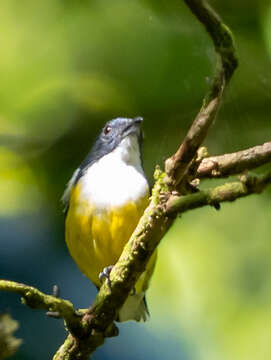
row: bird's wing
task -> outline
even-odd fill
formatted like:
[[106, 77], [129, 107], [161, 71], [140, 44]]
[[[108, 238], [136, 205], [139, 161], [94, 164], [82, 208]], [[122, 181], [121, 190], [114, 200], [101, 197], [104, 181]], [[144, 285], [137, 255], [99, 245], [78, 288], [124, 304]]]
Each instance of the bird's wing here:
[[71, 191], [73, 187], [76, 183], [78, 179], [78, 176], [81, 170], [80, 168], [77, 168], [74, 172], [66, 187], [66, 188], [61, 198], [61, 202], [63, 203], [64, 207], [64, 212], [66, 215], [69, 207], [69, 203], [70, 199]]

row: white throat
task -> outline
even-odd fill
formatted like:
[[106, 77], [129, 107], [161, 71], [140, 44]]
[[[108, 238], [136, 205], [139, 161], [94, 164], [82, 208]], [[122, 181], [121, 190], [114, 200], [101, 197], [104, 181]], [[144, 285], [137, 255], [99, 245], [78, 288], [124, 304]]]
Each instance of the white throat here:
[[89, 167], [79, 181], [82, 185], [81, 200], [86, 201], [86, 200], [98, 210], [105, 210], [111, 207], [119, 207], [131, 201], [135, 202], [145, 196], [149, 193], [149, 187], [141, 165], [140, 152], [137, 136], [131, 135], [123, 139], [119, 145], [110, 153], [104, 156]]
[[140, 156], [140, 151], [137, 137], [135, 135], [132, 135], [125, 137], [116, 148], [109, 154], [105, 156], [112, 156], [118, 158], [122, 161], [129, 165], [137, 167], [138, 169], [142, 171], [141, 161]]

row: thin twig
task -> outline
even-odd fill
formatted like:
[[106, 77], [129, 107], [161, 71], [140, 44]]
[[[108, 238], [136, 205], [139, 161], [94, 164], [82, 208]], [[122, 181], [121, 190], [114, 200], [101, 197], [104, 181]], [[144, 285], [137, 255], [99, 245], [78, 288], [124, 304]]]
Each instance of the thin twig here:
[[254, 169], [271, 161], [271, 142], [267, 142], [262, 145], [255, 146], [248, 149], [224, 155], [208, 157], [202, 160], [197, 170], [196, 176], [200, 178], [215, 178], [226, 177], [231, 175], [238, 174], [245, 170]]
[[171, 186], [181, 184], [183, 178], [187, 172], [190, 165], [206, 136], [209, 129], [212, 124], [219, 109], [225, 88], [238, 64], [235, 52], [233, 37], [228, 27], [224, 24], [216, 13], [205, 1], [199, 0], [184, 0], [187, 5], [198, 19], [205, 27], [212, 39], [218, 56], [218, 62], [217, 71], [210, 90], [204, 99], [202, 107], [179, 148], [175, 154], [165, 161], [165, 168], [167, 175], [167, 183]]
[[245, 174], [241, 176], [239, 181], [231, 182], [222, 185], [217, 187], [199, 191], [193, 194], [189, 194], [184, 196], [171, 196], [168, 201], [166, 207], [166, 212], [170, 214], [178, 212], [180, 214], [193, 209], [202, 207], [208, 205], [215, 205], [222, 202], [231, 202], [239, 198], [247, 196], [253, 194], [258, 194], [262, 192], [267, 186], [271, 184], [271, 171], [263, 175]]
[[65, 320], [70, 331], [78, 333], [81, 326], [80, 318], [73, 305], [70, 301], [63, 299], [50, 295], [45, 294], [34, 287], [12, 281], [1, 279], [0, 282], [0, 290], [5, 291], [14, 292], [22, 296], [22, 302], [26, 305], [34, 309], [39, 309], [46, 310], [50, 312], [54, 312], [59, 314], [59, 316]]

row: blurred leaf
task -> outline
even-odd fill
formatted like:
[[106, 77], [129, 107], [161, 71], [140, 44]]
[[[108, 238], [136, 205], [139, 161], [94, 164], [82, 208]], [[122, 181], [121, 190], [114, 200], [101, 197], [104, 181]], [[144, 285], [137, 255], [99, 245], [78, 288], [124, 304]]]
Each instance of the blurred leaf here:
[[262, 16], [263, 32], [264, 38], [268, 52], [270, 59], [271, 57], [271, 5], [269, 2], [269, 5], [263, 6], [262, 9]]
[[18, 329], [19, 325], [17, 321], [11, 318], [12, 317], [8, 314], [0, 314], [0, 359], [4, 359], [11, 356], [15, 354], [22, 341], [21, 339], [18, 339], [13, 336], [13, 333]]
[[0, 172], [0, 187], [1, 191], [0, 212], [1, 216], [9, 216], [21, 213], [35, 212], [40, 208], [42, 201], [42, 195], [37, 185], [36, 180], [30, 168], [21, 156], [3, 147], [0, 147], [0, 161], [1, 165]]
[[[177, 221], [164, 240], [160, 248], [157, 268], [154, 277], [152, 287], [152, 303], [155, 312], [152, 327], [159, 325], [166, 329], [165, 322], [175, 320], [179, 322], [180, 335], [185, 336], [197, 353], [195, 358], [205, 360], [216, 359], [225, 360], [229, 359], [236, 360], [265, 360], [271, 357], [271, 352], [268, 339], [271, 329], [271, 275], [270, 258], [271, 254], [270, 237], [270, 223], [271, 207], [269, 202], [263, 198], [254, 196], [248, 199], [240, 200], [233, 204], [225, 204], [218, 213], [213, 208], [200, 209], [184, 215], [181, 220]], [[165, 300], [167, 305], [167, 319], [160, 310], [165, 306]], [[253, 221], [246, 221], [253, 217]]]

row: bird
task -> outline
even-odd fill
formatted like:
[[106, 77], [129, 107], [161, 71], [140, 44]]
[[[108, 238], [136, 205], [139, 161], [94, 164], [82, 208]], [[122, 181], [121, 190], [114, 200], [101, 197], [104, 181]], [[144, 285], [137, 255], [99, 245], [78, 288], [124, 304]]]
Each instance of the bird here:
[[[141, 152], [143, 135], [142, 134], [142, 117], [129, 118], [119, 117], [107, 122], [96, 139], [90, 151], [79, 167], [75, 170], [66, 188], [62, 198], [64, 204], [66, 216], [65, 225], [65, 240], [70, 253], [81, 271], [90, 279], [98, 290], [101, 286], [105, 276], [108, 280], [110, 286], [110, 272], [118, 260], [125, 245], [135, 229], [143, 213], [149, 202], [150, 192], [149, 184], [143, 169]], [[155, 267], [157, 252], [154, 252], [149, 261], [145, 270], [136, 282], [135, 287], [119, 311], [116, 320], [121, 322], [130, 320], [145, 321], [149, 318], [149, 314], [145, 294]]]

